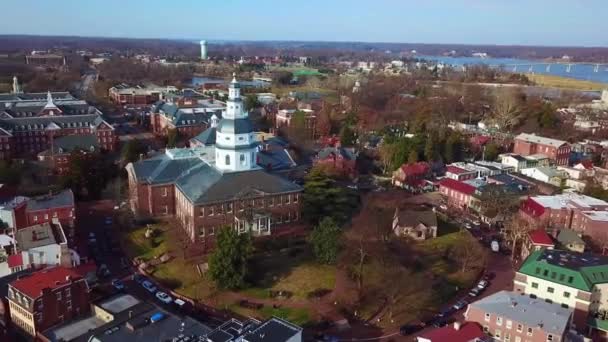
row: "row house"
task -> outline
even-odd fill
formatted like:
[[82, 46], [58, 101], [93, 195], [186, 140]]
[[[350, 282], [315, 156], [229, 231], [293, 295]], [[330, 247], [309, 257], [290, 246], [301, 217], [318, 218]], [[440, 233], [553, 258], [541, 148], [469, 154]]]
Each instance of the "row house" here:
[[516, 273], [514, 280], [514, 292], [527, 295], [532, 298], [537, 298], [546, 302], [556, 304], [574, 311], [572, 321], [578, 331], [586, 331], [589, 317], [594, 314], [608, 310], [608, 258], [596, 255], [577, 253], [569, 251], [544, 249], [539, 251], [532, 252]]
[[464, 181], [476, 178], [487, 177], [508, 173], [514, 170], [512, 167], [501, 164], [501, 163], [485, 161], [478, 161], [474, 162], [459, 162], [451, 164], [446, 167], [446, 178], [448, 178], [459, 181]]
[[0, 205], [0, 219], [7, 224], [9, 228], [17, 230], [37, 224], [50, 223], [54, 220], [58, 221], [63, 227], [73, 228], [75, 224], [75, 202], [73, 193], [71, 189], [67, 189], [56, 193], [51, 193], [36, 197], [31, 197], [17, 196], [6, 199]]
[[560, 342], [569, 341], [567, 338], [573, 315], [573, 309], [564, 307], [557, 303], [553, 303], [519, 293], [505, 291], [501, 291], [470, 304], [464, 314], [467, 321], [476, 323], [482, 326], [484, 332], [492, 337], [497, 341], [522, 342], [528, 341], [533, 342]]
[[556, 229], [571, 229], [582, 234], [590, 236], [594, 238], [603, 238], [608, 227], [608, 202], [588, 196], [570, 193], [552, 196], [540, 196], [530, 197], [521, 204], [520, 212], [524, 218], [539, 226]]
[[565, 141], [542, 137], [532, 134], [521, 133], [521, 134], [515, 137], [513, 152], [520, 155], [525, 156], [540, 154], [546, 155], [550, 159], [557, 165], [568, 165], [571, 149], [570, 144]]
[[439, 185], [439, 191], [446, 199], [447, 203], [449, 206], [461, 209], [467, 209], [470, 205], [472, 197], [476, 190], [474, 186], [463, 182], [451, 179], [446, 178], [441, 181]]
[[84, 136], [91, 135], [95, 137], [101, 150], [115, 151], [117, 140], [114, 128], [104, 120], [100, 111], [81, 100], [76, 99], [63, 93], [58, 93], [59, 99], [55, 99], [53, 93], [48, 92], [45, 100], [39, 98], [38, 94], [19, 94], [19, 96], [4, 96], [0, 93], [0, 157], [5, 159], [34, 156], [43, 151], [51, 149], [55, 140], [64, 136]]
[[81, 317], [89, 312], [89, 288], [85, 279], [72, 269], [59, 266], [38, 271], [18, 279], [9, 284], [7, 296], [11, 321], [16, 328], [27, 336], [37, 337], [39, 333], [53, 326]]

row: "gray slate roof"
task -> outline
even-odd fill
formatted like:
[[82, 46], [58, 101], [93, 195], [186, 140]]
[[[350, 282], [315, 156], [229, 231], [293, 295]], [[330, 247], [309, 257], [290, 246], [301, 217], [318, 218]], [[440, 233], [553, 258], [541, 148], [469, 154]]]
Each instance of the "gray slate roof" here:
[[53, 195], [47, 195], [35, 198], [30, 199], [27, 204], [27, 211], [35, 211], [47, 209], [52, 208], [74, 206], [74, 196], [72, 190], [68, 189]]
[[437, 227], [437, 217], [436, 213], [430, 210], [399, 210], [397, 213], [399, 225], [405, 227], [412, 227], [417, 225], [421, 223], [428, 227]]
[[563, 245], [576, 244], [581, 245], [585, 245], [584, 241], [582, 239], [578, 234], [578, 233], [573, 230], [569, 229], [561, 229], [558, 234], [557, 239], [559, 243]]
[[[72, 135], [64, 136], [54, 139], [53, 144], [55, 153], [70, 153], [75, 150], [80, 149], [88, 151], [99, 149], [98, 141], [96, 135], [92, 134], [87, 134], [83, 135]], [[51, 148], [40, 153], [40, 155], [51, 155]]]
[[195, 140], [206, 146], [214, 145], [216, 141], [216, 133], [217, 131], [215, 127], [210, 127], [198, 135], [193, 138]]
[[560, 304], [548, 303], [541, 299], [535, 299], [513, 292], [505, 291], [501, 291], [492, 295], [470, 304], [473, 307], [479, 308], [482, 312], [491, 313], [503, 317], [503, 319], [509, 319], [524, 324], [529, 327], [538, 328], [542, 323], [542, 329], [553, 334], [560, 335], [567, 330], [569, 320], [574, 310], [563, 308]]
[[234, 119], [236, 120], [224, 119], [220, 120], [217, 130], [222, 133], [227, 134], [243, 134], [253, 132], [253, 127], [249, 118], [245, 118], [241, 119]]

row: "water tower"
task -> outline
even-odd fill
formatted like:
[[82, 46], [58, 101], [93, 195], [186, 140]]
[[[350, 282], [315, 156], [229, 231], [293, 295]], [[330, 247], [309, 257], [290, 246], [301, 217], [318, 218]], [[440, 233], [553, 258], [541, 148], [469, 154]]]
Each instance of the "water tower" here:
[[201, 53], [201, 57], [199, 57], [203, 60], [206, 60], [207, 58], [207, 43], [205, 40], [201, 40], [200, 43]]

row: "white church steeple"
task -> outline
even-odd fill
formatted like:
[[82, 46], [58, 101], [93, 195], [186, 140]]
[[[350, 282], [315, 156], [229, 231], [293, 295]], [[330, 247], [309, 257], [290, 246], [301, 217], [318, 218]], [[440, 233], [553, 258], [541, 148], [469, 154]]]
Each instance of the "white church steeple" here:
[[243, 101], [240, 95], [240, 85], [236, 79], [236, 75], [233, 73], [233, 78], [229, 86], [229, 95], [226, 105], [226, 109], [216, 129], [215, 162], [215, 166], [222, 171], [244, 171], [258, 168], [256, 161], [257, 145], [253, 131], [253, 127], [248, 117], [248, 113], [244, 111]]
[[17, 76], [15, 76], [14, 75], [13, 80], [12, 90], [14, 94], [18, 94], [22, 93], [21, 87], [20, 87]]

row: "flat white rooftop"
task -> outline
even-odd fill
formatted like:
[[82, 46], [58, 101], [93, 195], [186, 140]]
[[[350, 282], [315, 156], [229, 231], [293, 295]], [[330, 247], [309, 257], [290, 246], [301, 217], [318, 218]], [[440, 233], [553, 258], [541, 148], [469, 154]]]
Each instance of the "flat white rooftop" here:
[[119, 313], [140, 303], [140, 301], [134, 297], [128, 294], [127, 294], [116, 297], [110, 298], [110, 299], [99, 304], [99, 306], [108, 311], [114, 314]]
[[68, 325], [63, 326], [51, 332], [54, 336], [56, 341], [69, 341], [78, 337], [86, 333], [91, 330], [94, 330], [99, 327], [106, 323], [101, 319], [95, 316], [92, 316], [87, 318], [76, 321]]
[[570, 208], [575, 207], [586, 208], [590, 208], [598, 206], [608, 206], [608, 203], [602, 200], [594, 198], [589, 196], [571, 193], [566, 193], [568, 194], [563, 194], [551, 196], [536, 196], [531, 198], [538, 203], [545, 207], [553, 209]]

